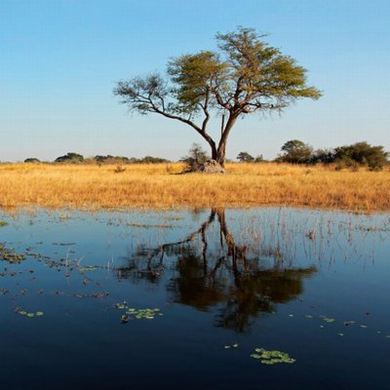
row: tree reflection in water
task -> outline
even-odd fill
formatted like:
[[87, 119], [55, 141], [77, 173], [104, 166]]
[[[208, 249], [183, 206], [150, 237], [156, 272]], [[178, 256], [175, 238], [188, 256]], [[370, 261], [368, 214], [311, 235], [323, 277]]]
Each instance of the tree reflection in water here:
[[[303, 292], [303, 279], [316, 272], [316, 267], [297, 268], [284, 261], [284, 256], [279, 247], [254, 250], [249, 250], [249, 244], [238, 244], [228, 228], [224, 209], [212, 209], [208, 218], [199, 228], [180, 241], [167, 243], [154, 248], [141, 247], [127, 259], [126, 265], [117, 269], [117, 277], [135, 280], [143, 279], [153, 283], [159, 281], [164, 271], [171, 271], [167, 288], [174, 302], [192, 306], [205, 311], [212, 307], [219, 307], [215, 322], [216, 326], [232, 329], [239, 332], [245, 332], [250, 326], [253, 320], [262, 313], [273, 312], [275, 304], [284, 303], [297, 297]], [[208, 234], [214, 224], [218, 227], [219, 238], [218, 249], [210, 241], [212, 234]]]

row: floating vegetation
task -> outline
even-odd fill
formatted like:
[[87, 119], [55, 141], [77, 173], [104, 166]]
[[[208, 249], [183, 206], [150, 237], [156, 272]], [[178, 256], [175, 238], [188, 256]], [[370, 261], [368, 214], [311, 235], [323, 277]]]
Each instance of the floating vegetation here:
[[6, 248], [5, 245], [0, 243], [0, 260], [8, 261], [10, 263], [19, 263], [24, 260], [25, 260], [25, 255], [16, 253], [14, 250]]
[[[110, 295], [111, 294], [107, 291], [96, 291], [98, 292], [88, 294], [78, 293], [74, 293], [73, 296], [77, 298], [96, 298], [101, 299], [99, 298], [104, 298]], [[58, 292], [57, 291], [57, 295], [63, 295]]]
[[275, 350], [267, 350], [263, 348], [255, 348], [255, 353], [251, 354], [250, 357], [260, 360], [260, 363], [267, 365], [271, 365], [283, 363], [290, 364], [295, 363], [296, 360], [289, 356], [289, 354], [281, 351]]
[[366, 232], [390, 232], [390, 226], [385, 225], [381, 227], [375, 226], [371, 226], [357, 225], [355, 228], [355, 230]]
[[165, 224], [146, 224], [132, 223], [128, 223], [127, 225], [128, 227], [143, 228], [173, 228], [174, 226], [175, 225]]
[[4, 227], [8, 225], [8, 223], [6, 221], [0, 220], [0, 227]]
[[234, 343], [236, 344], [226, 345], [225, 344], [224, 349], [238, 348], [239, 346], [239, 344], [238, 343]]
[[150, 308], [138, 309], [129, 307], [125, 301], [124, 302], [115, 304], [114, 307], [120, 310], [125, 310], [124, 315], [123, 313], [121, 317], [121, 321], [122, 323], [126, 323], [131, 319], [135, 319], [140, 320], [142, 319], [151, 320], [155, 319], [156, 316], [163, 316], [163, 315], [158, 308]]
[[320, 318], [324, 319], [322, 320], [328, 323], [332, 323], [336, 321], [334, 318], [324, 316]]
[[15, 312], [24, 317], [29, 318], [40, 317], [44, 315], [44, 312], [42, 311], [33, 312], [29, 312], [19, 307], [15, 309]]
[[83, 273], [86, 272], [90, 272], [95, 271], [99, 268], [95, 266], [91, 266], [87, 265], [85, 266], [79, 267], [78, 270]]

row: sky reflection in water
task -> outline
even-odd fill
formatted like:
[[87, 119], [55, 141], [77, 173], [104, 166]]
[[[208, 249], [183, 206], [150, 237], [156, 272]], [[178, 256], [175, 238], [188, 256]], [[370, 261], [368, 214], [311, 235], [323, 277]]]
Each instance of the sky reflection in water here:
[[[246, 210], [214, 210], [112, 213], [49, 212], [1, 214], [0, 219], [9, 224], [0, 228], [0, 243], [10, 252], [25, 256], [23, 260], [0, 261], [1, 355], [5, 357], [1, 369], [0, 384], [6, 388], [70, 388], [147, 388], [155, 385], [167, 387], [256, 388], [265, 384], [268, 388], [314, 386], [325, 389], [331, 386], [387, 388], [386, 370], [390, 362], [390, 308], [388, 303], [390, 268], [390, 216], [385, 214], [370, 216], [308, 210], [270, 208]], [[297, 361], [293, 364], [263, 365], [249, 357], [256, 347], [287, 352]], [[121, 323], [123, 302], [131, 309], [158, 308], [162, 315], [149, 320], [130, 315], [126, 323]], [[19, 312], [33, 313], [44, 312], [43, 316], [29, 318]]]

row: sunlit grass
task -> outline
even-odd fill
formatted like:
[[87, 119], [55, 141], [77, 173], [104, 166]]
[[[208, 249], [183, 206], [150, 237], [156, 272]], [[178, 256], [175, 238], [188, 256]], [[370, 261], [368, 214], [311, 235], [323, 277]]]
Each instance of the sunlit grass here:
[[311, 167], [272, 163], [270, 164], [227, 164], [227, 173], [223, 175], [179, 174], [184, 167], [180, 164], [140, 164], [126, 165], [126, 170], [118, 172], [116, 165], [56, 165], [34, 164], [0, 164], [0, 207], [40, 206], [45, 207], [65, 207], [89, 209], [138, 207], [166, 208], [171, 207], [242, 207], [270, 205], [302, 206], [344, 209], [356, 211], [390, 210], [390, 171], [372, 172], [362, 168], [356, 173], [348, 170], [338, 171], [331, 167]]

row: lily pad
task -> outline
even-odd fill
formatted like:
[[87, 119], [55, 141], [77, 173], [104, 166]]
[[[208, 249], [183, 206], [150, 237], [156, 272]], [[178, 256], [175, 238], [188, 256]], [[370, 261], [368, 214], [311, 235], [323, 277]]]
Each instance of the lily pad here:
[[143, 319], [148, 320], [154, 320], [156, 315], [161, 316], [163, 315], [158, 308], [150, 308], [138, 309], [130, 307], [128, 305], [126, 301], [125, 301], [121, 303], [117, 303], [113, 306], [117, 309], [125, 311], [124, 312], [124, 313], [121, 317], [121, 322], [123, 323], [127, 323], [130, 318], [139, 320]]
[[252, 358], [260, 360], [260, 363], [267, 365], [281, 364], [282, 363], [291, 364], [295, 363], [296, 360], [293, 358], [287, 353], [281, 351], [275, 350], [267, 350], [263, 348], [255, 348], [255, 352], [250, 355]]

